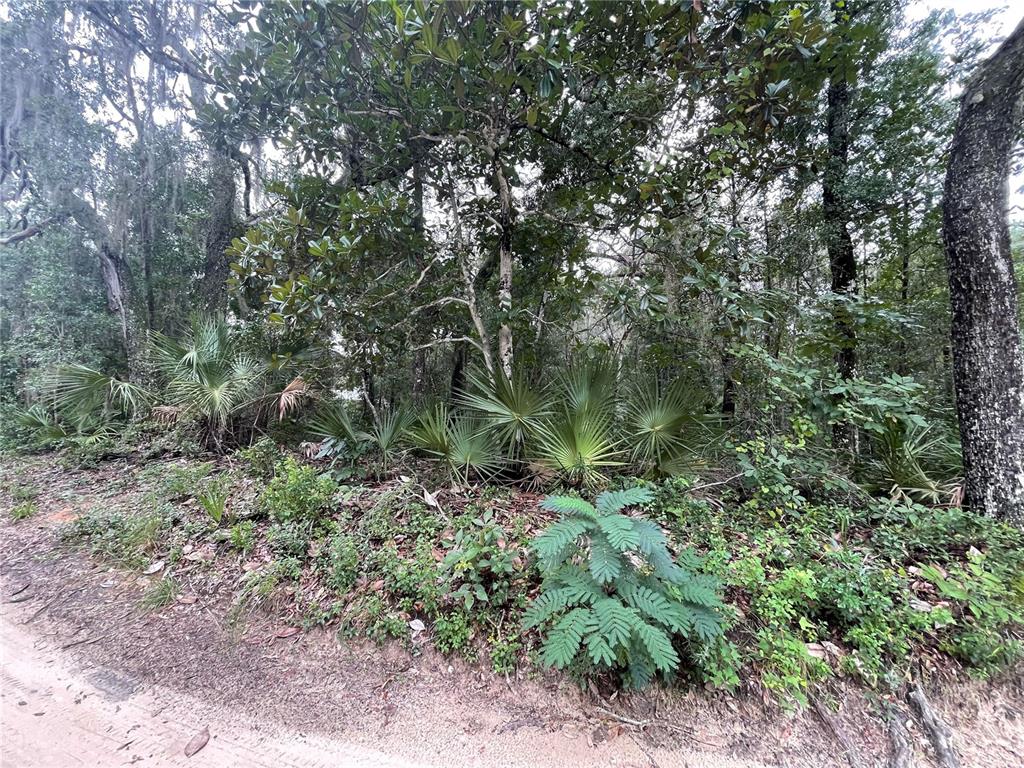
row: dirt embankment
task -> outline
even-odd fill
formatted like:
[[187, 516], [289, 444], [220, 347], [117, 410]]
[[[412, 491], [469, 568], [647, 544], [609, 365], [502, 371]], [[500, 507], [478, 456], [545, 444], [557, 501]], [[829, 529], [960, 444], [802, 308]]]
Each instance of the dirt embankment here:
[[[67, 494], [67, 476], [54, 472], [38, 483], [45, 490], [36, 516], [13, 524], [0, 509], [0, 638], [3, 667], [0, 760], [4, 766], [57, 766], [183, 765], [188, 744], [201, 747], [186, 763], [200, 765], [351, 766], [713, 766], [720, 768], [775, 766], [818, 768], [850, 765], [850, 746], [863, 766], [886, 764], [890, 739], [871, 702], [854, 688], [836, 691], [837, 712], [830, 716], [847, 748], [813, 711], [786, 715], [749, 698], [662, 690], [603, 699], [594, 691], [582, 692], [563, 677], [522, 670], [516, 678], [504, 679], [420, 647], [417, 651], [339, 640], [329, 631], [294, 632], [266, 613], [233, 628], [225, 618], [232, 598], [213, 583], [185, 584], [178, 601], [154, 612], [138, 604], [149, 580], [144, 574], [116, 570], [60, 545], [56, 533], [60, 525], [102, 498], [104, 483], [115, 478], [99, 472]], [[964, 766], [1024, 765], [1024, 687], [1019, 676], [996, 685], [963, 685], [932, 701], [956, 730]], [[932, 756], [922, 733], [907, 733], [919, 766], [931, 765]]]

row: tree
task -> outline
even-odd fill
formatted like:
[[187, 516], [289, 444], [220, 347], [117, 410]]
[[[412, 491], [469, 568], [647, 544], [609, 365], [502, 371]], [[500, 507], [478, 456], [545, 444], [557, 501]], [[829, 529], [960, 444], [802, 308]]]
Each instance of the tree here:
[[990, 58], [981, 65], [964, 88], [946, 176], [943, 209], [943, 236], [946, 248], [952, 315], [952, 350], [957, 409], [963, 453], [966, 505], [996, 517], [1024, 525], [1024, 351], [1021, 346], [1017, 292], [1007, 219], [1009, 169], [1024, 98], [1024, 20]]

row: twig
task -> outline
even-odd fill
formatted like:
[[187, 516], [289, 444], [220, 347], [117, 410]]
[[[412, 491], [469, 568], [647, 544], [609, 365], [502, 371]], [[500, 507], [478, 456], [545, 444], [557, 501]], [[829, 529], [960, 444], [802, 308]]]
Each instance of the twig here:
[[703, 484], [691, 487], [686, 491], [691, 492], [698, 490], [701, 490], [726, 484], [743, 476], [743, 473], [739, 473], [724, 480], [711, 483]]
[[75, 646], [82, 645], [93, 644], [108, 636], [106, 635], [102, 635], [91, 638], [78, 640], [61, 646], [61, 650], [65, 650]]
[[940, 765], [944, 768], [960, 768], [961, 764], [955, 749], [952, 731], [942, 718], [930, 705], [918, 679], [907, 693], [907, 700], [916, 711], [934, 749]]

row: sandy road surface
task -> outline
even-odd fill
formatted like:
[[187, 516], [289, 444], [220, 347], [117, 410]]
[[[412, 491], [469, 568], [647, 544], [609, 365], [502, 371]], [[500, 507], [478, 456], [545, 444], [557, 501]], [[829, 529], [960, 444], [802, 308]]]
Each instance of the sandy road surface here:
[[[0, 765], [4, 768], [51, 768], [131, 766], [261, 767], [428, 768], [551, 765], [636, 766], [691, 766], [695, 768], [761, 768], [761, 764], [674, 752], [645, 752], [631, 739], [621, 738], [596, 750], [583, 742], [522, 731], [513, 740], [492, 738], [487, 734], [455, 740], [447, 754], [442, 740], [451, 737], [437, 732], [438, 744], [411, 723], [405, 743], [386, 738], [378, 748], [282, 728], [251, 713], [212, 706], [197, 698], [157, 686], [145, 688], [107, 668], [83, 669], [76, 666], [57, 640], [47, 638], [24, 626], [24, 612], [13, 613], [7, 604], [0, 615], [0, 659], [3, 663], [0, 690]], [[199, 752], [187, 759], [184, 747], [205, 728], [209, 728], [209, 740]], [[427, 758], [409, 758], [421, 748]], [[429, 722], [435, 713], [424, 712], [424, 720]]]
[[[312, 736], [237, 725], [236, 713], [221, 711], [217, 722], [211, 722], [203, 703], [160, 688], [135, 693], [131, 682], [105, 671], [79, 674], [65, 661], [59, 648], [50, 648], [44, 639], [29, 634], [6, 612], [0, 620], [0, 646], [3, 668], [0, 695], [0, 763], [6, 768], [93, 766], [193, 766], [347, 766], [369, 768], [425, 766], [359, 746]], [[184, 748], [196, 734], [209, 725], [211, 734], [207, 745], [191, 758], [184, 757]]]

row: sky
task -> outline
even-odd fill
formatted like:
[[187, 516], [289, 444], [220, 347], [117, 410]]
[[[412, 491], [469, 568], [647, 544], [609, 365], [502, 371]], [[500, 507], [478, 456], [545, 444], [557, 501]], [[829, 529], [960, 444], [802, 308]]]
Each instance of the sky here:
[[[994, 38], [1002, 38], [1009, 34], [1024, 17], [1024, 0], [919, 0], [908, 8], [908, 15], [912, 18], [921, 18], [933, 9], [952, 9], [958, 14], [963, 14], [995, 9], [996, 11], [991, 23], [991, 33]], [[1017, 221], [1024, 220], [1024, 169], [1010, 177], [1010, 219]]]

